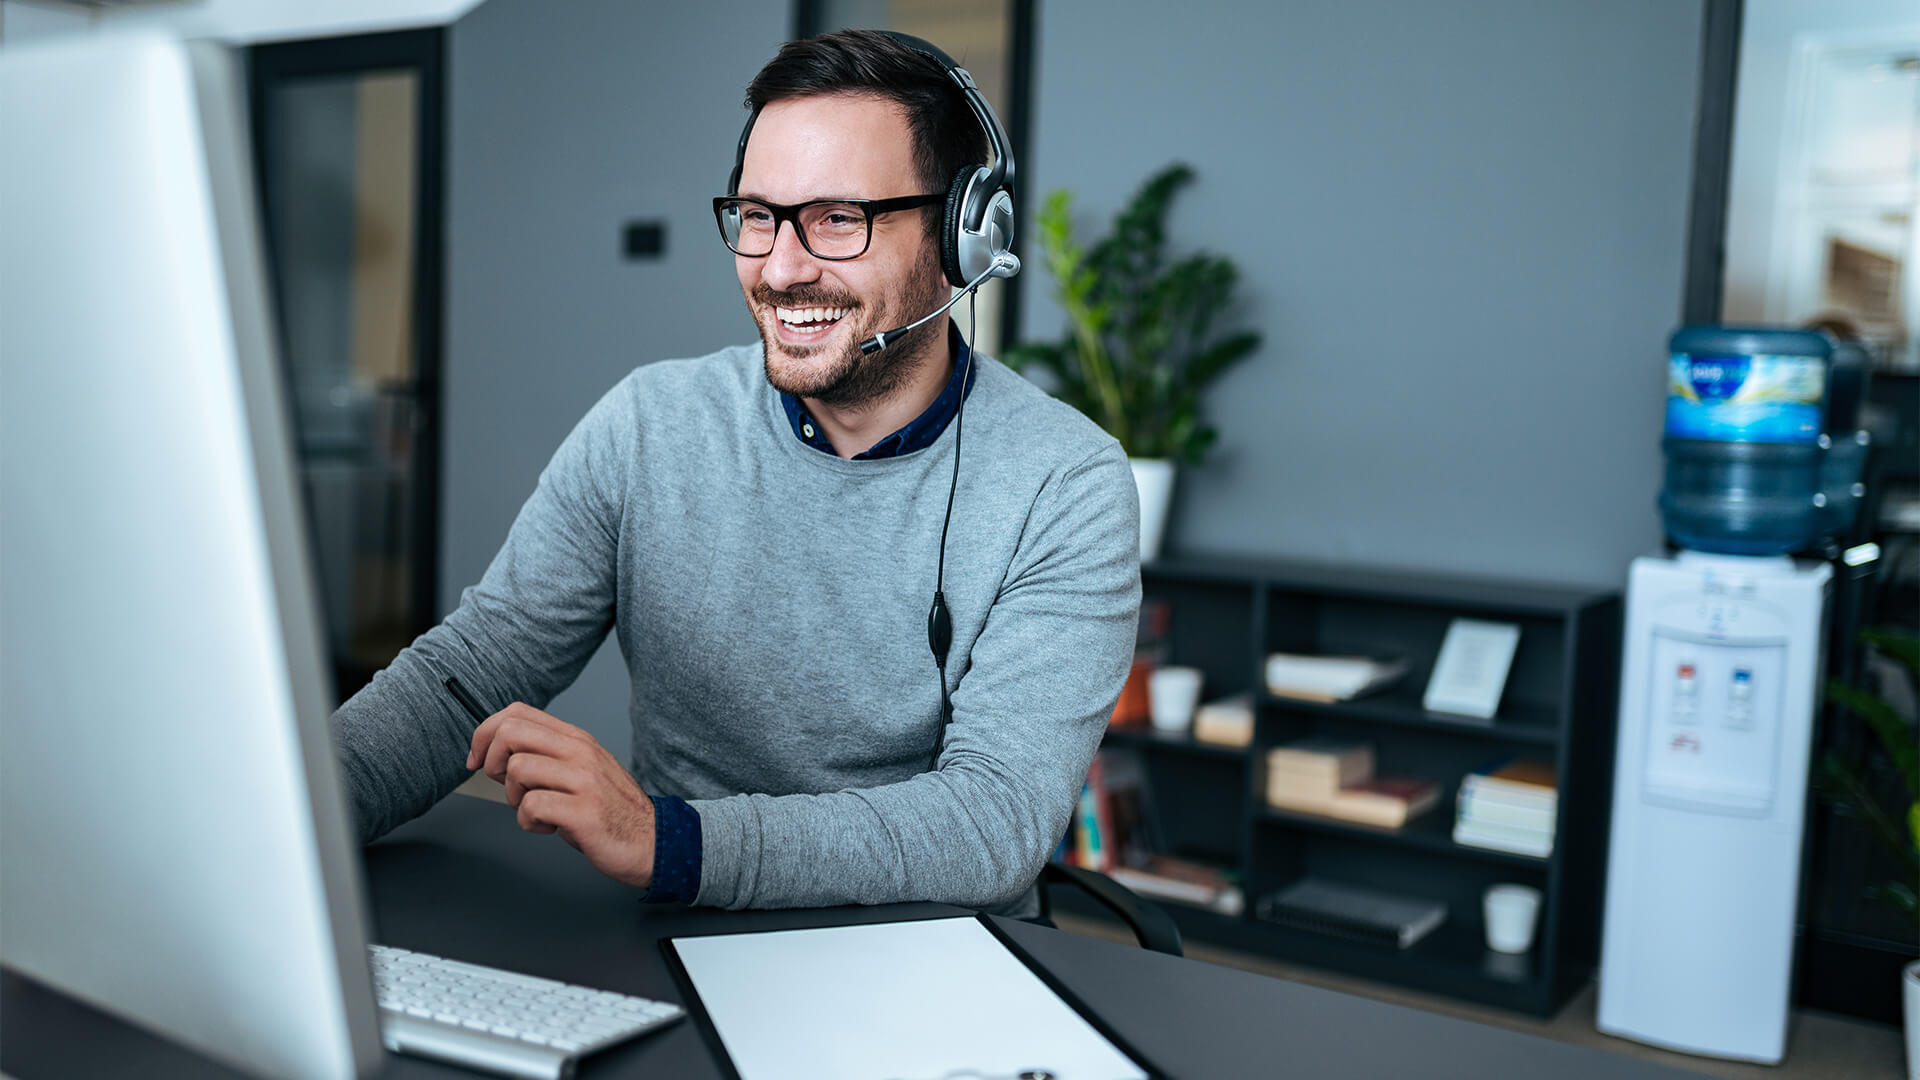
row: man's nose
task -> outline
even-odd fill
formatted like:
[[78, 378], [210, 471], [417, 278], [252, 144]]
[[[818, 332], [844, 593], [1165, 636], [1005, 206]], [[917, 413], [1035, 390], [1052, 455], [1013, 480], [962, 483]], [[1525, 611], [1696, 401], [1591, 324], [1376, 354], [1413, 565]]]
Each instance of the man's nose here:
[[795, 285], [810, 283], [820, 278], [821, 268], [818, 261], [805, 248], [801, 241], [796, 223], [783, 221], [777, 229], [772, 251], [763, 259], [762, 276], [765, 285], [776, 291], [786, 291]]

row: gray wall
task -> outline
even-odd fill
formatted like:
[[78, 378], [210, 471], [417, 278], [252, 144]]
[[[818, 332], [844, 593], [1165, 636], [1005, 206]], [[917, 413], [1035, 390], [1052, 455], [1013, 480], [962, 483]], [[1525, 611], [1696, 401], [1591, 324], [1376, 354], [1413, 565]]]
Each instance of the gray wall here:
[[[445, 612], [484, 571], [552, 452], [587, 409], [634, 366], [667, 357], [696, 355], [755, 338], [727, 254], [714, 231], [709, 200], [724, 187], [743, 114], [745, 83], [786, 37], [792, 18], [787, 0], [711, 0], [698, 4], [490, 0], [457, 22], [450, 33], [445, 450], [439, 602]], [[623, 755], [628, 739], [628, 681], [611, 643], [552, 709]], [[667, 222], [666, 257], [648, 262], [624, 262], [619, 243], [622, 223], [638, 217]]]
[[[1169, 536], [1172, 551], [1252, 554], [1620, 586], [1629, 557], [1657, 547], [1664, 342], [1679, 316], [1701, 29], [1700, 4], [1670, 0], [1600, 3], [1572, 0], [1340, 0], [1185, 4], [1173, 24], [1157, 0], [1048, 0], [1040, 6], [1032, 161], [1022, 163], [1025, 200], [1069, 186], [1084, 224], [1101, 227], [1144, 177], [1173, 158], [1192, 162], [1200, 176], [1174, 206], [1174, 242], [1231, 254], [1243, 269], [1244, 319], [1266, 335], [1263, 350], [1216, 386], [1209, 403], [1223, 441], [1206, 466], [1182, 474]], [[1037, 256], [1024, 275], [1028, 337], [1054, 336], [1063, 324]]]

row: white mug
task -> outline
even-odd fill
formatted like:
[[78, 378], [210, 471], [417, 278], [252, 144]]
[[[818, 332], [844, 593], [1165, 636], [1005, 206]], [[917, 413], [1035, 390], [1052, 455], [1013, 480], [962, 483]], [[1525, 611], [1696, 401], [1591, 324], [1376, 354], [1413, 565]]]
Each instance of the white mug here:
[[1203, 679], [1201, 670], [1192, 667], [1169, 666], [1157, 668], [1150, 674], [1148, 686], [1151, 722], [1155, 729], [1168, 732], [1179, 732], [1187, 730], [1200, 700]]
[[1541, 892], [1533, 887], [1517, 884], [1500, 884], [1487, 889], [1484, 898], [1484, 912], [1487, 943], [1492, 950], [1507, 953], [1524, 953], [1532, 947], [1541, 899]]

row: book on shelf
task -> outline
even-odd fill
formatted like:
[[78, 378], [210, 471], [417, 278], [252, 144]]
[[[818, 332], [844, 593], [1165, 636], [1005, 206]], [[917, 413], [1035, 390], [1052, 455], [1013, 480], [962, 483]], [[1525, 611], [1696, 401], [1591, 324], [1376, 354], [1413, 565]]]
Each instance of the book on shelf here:
[[1402, 677], [1408, 669], [1407, 662], [1397, 659], [1378, 659], [1361, 656], [1323, 656], [1282, 653], [1268, 655], [1265, 666], [1265, 681], [1270, 694], [1328, 703], [1347, 700], [1386, 688]]
[[1109, 721], [1110, 727], [1132, 729], [1146, 729], [1150, 723], [1150, 701], [1148, 685], [1154, 665], [1149, 657], [1135, 656]]
[[1287, 887], [1262, 897], [1256, 906], [1256, 914], [1264, 920], [1320, 934], [1405, 949], [1421, 940], [1446, 921], [1448, 910], [1445, 903], [1307, 876]]
[[1453, 838], [1456, 843], [1539, 857], [1549, 856], [1554, 844], [1558, 806], [1557, 779], [1552, 763], [1536, 757], [1506, 758], [1463, 778], [1457, 798]]
[[1557, 775], [1553, 763], [1542, 758], [1523, 756], [1505, 759], [1495, 765], [1468, 775], [1463, 781], [1463, 786], [1524, 799], [1528, 798], [1550, 800], [1557, 798]]
[[1557, 780], [1552, 763], [1538, 757], [1513, 757], [1503, 759], [1463, 777], [1460, 788], [1461, 797], [1476, 803], [1546, 811], [1550, 814], [1558, 808]]
[[1193, 738], [1197, 741], [1224, 746], [1245, 747], [1251, 745], [1254, 728], [1254, 711], [1251, 693], [1242, 693], [1204, 704], [1196, 711], [1193, 723]]
[[1433, 782], [1407, 777], [1377, 777], [1339, 790], [1330, 801], [1324, 812], [1333, 817], [1364, 824], [1388, 828], [1398, 828], [1436, 806], [1440, 798], [1440, 787]]
[[1092, 762], [1077, 805], [1072, 827], [1071, 860], [1073, 864], [1089, 870], [1103, 871], [1107, 863], [1107, 854], [1103, 846], [1104, 831], [1101, 824], [1102, 804], [1100, 777], [1101, 763], [1097, 754]]
[[1497, 805], [1522, 810], [1542, 812], [1551, 817], [1558, 805], [1557, 793], [1548, 792], [1544, 793], [1516, 790], [1499, 786], [1492, 786], [1476, 782], [1474, 774], [1470, 774], [1461, 781], [1460, 796], [1478, 805], [1486, 806]]
[[1459, 844], [1542, 858], [1550, 857], [1554, 844], [1553, 832], [1516, 828], [1480, 822], [1456, 821], [1452, 835], [1453, 842]]
[[1287, 743], [1269, 750], [1266, 757], [1268, 800], [1322, 802], [1331, 799], [1340, 788], [1369, 779], [1373, 775], [1374, 755], [1371, 743], [1328, 736], [1312, 736]]
[[1531, 805], [1509, 801], [1498, 796], [1472, 791], [1463, 787], [1457, 801], [1457, 819], [1551, 833], [1555, 825], [1556, 809], [1555, 805]]
[[1109, 876], [1127, 888], [1150, 899], [1174, 901], [1204, 908], [1224, 915], [1239, 915], [1245, 906], [1242, 890], [1227, 872], [1200, 862], [1166, 855], [1149, 855], [1137, 866], [1119, 865], [1109, 871]]
[[1155, 850], [1151, 829], [1151, 815], [1144, 766], [1132, 749], [1107, 748], [1099, 751], [1092, 762], [1066, 837], [1058, 854], [1074, 866], [1105, 873], [1122, 864], [1140, 862]]
[[1169, 651], [1172, 616], [1171, 606], [1164, 600], [1147, 599], [1141, 603], [1138, 613], [1134, 658], [1109, 723], [1112, 727], [1145, 729], [1149, 727], [1151, 715], [1149, 681], [1153, 671], [1164, 662]]
[[1397, 828], [1438, 804], [1440, 796], [1438, 784], [1417, 778], [1375, 776], [1373, 750], [1369, 743], [1319, 736], [1295, 741], [1269, 751], [1266, 790], [1267, 803], [1274, 808], [1386, 828]]

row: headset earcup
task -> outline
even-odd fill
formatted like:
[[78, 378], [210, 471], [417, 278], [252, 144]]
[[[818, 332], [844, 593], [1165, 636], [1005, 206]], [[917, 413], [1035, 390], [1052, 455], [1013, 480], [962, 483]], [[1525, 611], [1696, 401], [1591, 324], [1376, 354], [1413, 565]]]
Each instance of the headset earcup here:
[[969, 280], [962, 265], [960, 239], [967, 192], [979, 170], [978, 166], [970, 165], [962, 168], [951, 185], [946, 201], [940, 241], [941, 265], [949, 281], [956, 287], [964, 286]]

